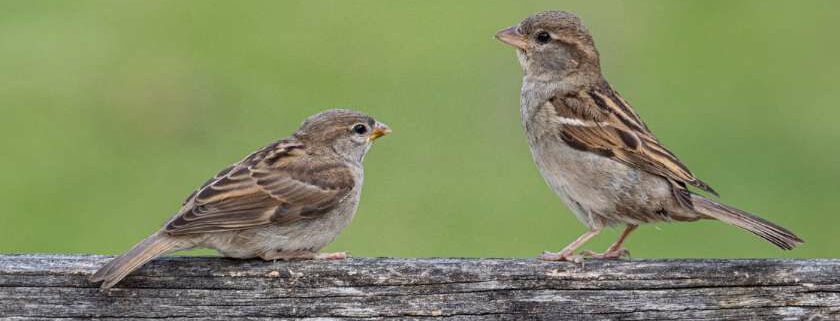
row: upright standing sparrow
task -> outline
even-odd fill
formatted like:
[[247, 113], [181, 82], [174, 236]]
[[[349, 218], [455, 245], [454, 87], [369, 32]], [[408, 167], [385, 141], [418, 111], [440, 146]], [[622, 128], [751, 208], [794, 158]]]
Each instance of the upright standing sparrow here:
[[521, 116], [533, 157], [543, 177], [553, 190], [589, 230], [558, 253], [544, 253], [541, 258], [547, 260], [578, 260], [575, 250], [608, 226], [627, 225], [622, 234], [603, 254], [586, 251], [587, 255], [602, 258], [619, 258], [629, 253], [622, 247], [623, 240], [640, 224], [667, 221], [693, 221], [701, 219], [716, 219], [749, 231], [784, 249], [791, 249], [803, 241], [791, 232], [759, 217], [690, 192], [687, 184], [716, 195], [712, 188], [697, 178], [669, 151], [658, 140], [628, 103], [613, 89], [601, 74], [599, 56], [590, 33], [575, 14], [559, 11], [546, 11], [528, 17], [518, 25], [500, 31], [495, 35], [499, 40], [516, 48], [519, 61], [525, 73], [521, 93]]
[[138, 244], [128, 252], [105, 265], [89, 279], [93, 282], [104, 281], [100, 288], [109, 289], [130, 273], [152, 259], [168, 252], [194, 248], [214, 248], [225, 256], [236, 258], [261, 258], [265, 260], [290, 259], [344, 259], [345, 253], [317, 253], [320, 249], [331, 243], [350, 222], [357, 208], [363, 181], [362, 161], [374, 140], [391, 132], [387, 126], [362, 113], [348, 110], [334, 109], [309, 117], [293, 135], [262, 148], [220, 172], [191, 194], [174, 217], [160, 230]]

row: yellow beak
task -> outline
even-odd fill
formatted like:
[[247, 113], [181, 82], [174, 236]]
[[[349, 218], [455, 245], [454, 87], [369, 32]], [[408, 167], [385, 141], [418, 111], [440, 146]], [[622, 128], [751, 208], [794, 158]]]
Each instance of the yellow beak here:
[[369, 136], [368, 139], [370, 141], [376, 140], [378, 138], [386, 135], [390, 133], [391, 133], [391, 129], [386, 125], [382, 123], [377, 122], [374, 127]]
[[513, 26], [506, 29], [500, 31], [496, 33], [495, 37], [499, 40], [507, 44], [522, 50], [527, 50], [528, 46], [528, 42], [526, 38], [521, 34], [517, 30], [516, 26]]

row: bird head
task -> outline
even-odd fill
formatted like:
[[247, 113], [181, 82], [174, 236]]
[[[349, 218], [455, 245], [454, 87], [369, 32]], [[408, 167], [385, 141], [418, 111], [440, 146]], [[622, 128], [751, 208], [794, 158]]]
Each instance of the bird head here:
[[520, 63], [527, 77], [534, 77], [538, 79], [548, 80], [561, 79], [576, 73], [593, 72], [600, 75], [600, 67], [599, 56], [591, 36], [588, 30], [576, 15], [562, 11], [545, 11], [530, 16], [517, 25], [502, 30], [496, 33], [496, 38], [501, 41], [516, 48]]
[[313, 115], [306, 119], [294, 135], [298, 139], [311, 149], [336, 153], [350, 160], [361, 161], [375, 140], [390, 133], [391, 129], [386, 125], [363, 113], [345, 109], [332, 109]]

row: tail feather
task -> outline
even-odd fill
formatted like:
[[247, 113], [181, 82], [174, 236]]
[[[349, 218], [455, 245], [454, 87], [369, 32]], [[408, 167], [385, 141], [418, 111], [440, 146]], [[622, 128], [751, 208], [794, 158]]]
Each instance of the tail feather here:
[[97, 271], [94, 275], [88, 279], [92, 282], [103, 282], [100, 287], [103, 291], [109, 289], [129, 274], [151, 260], [161, 255], [176, 249], [178, 244], [178, 240], [172, 237], [157, 233], [143, 240], [126, 253], [112, 260]]
[[782, 227], [764, 219], [744, 211], [732, 207], [727, 205], [718, 203], [698, 195], [692, 195], [692, 200], [695, 210], [709, 217], [731, 224], [748, 231], [764, 239], [785, 250], [790, 250], [804, 241], [792, 232]]

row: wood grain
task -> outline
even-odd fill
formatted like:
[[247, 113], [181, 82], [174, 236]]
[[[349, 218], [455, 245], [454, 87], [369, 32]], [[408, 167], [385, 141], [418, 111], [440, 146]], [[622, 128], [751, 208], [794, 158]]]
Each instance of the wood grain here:
[[155, 260], [127, 278], [108, 294], [101, 293], [86, 278], [110, 258], [105, 256], [27, 255], [0, 255], [0, 318], [8, 320], [75, 319], [104, 319], [253, 320], [273, 319], [296, 320], [709, 320], [840, 320], [840, 260], [663, 260], [589, 261], [583, 266], [570, 263], [542, 262], [531, 259], [387, 258], [354, 258], [343, 261], [271, 262], [206, 257], [174, 257]]

